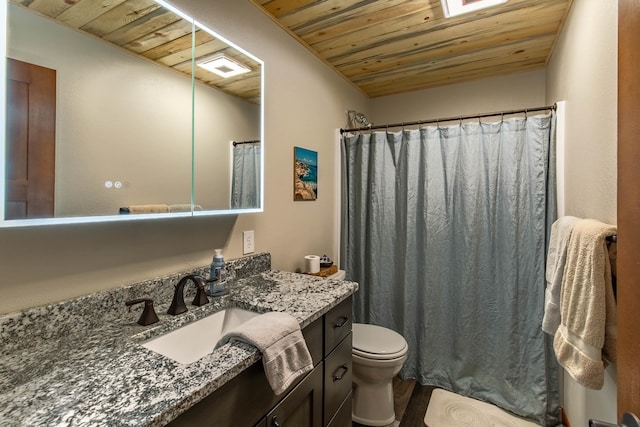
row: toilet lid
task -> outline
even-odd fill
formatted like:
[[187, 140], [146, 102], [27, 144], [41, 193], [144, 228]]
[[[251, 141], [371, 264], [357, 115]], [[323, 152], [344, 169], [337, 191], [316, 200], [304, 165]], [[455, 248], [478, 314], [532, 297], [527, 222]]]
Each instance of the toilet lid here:
[[354, 353], [364, 356], [370, 355], [373, 358], [393, 358], [401, 356], [399, 353], [406, 353], [407, 347], [407, 342], [401, 335], [394, 331], [386, 328], [374, 325], [354, 323], [352, 326], [353, 336], [353, 347]]

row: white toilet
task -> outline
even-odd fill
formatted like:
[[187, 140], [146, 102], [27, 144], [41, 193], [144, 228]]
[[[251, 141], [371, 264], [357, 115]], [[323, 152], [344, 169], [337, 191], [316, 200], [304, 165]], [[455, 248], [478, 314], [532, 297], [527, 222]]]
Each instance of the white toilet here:
[[[352, 421], [369, 426], [386, 426], [392, 424], [395, 420], [392, 380], [400, 371], [407, 357], [408, 345], [405, 339], [399, 333], [383, 327], [372, 325], [353, 323], [352, 327], [353, 337], [352, 351], [353, 373], [353, 402]], [[344, 280], [345, 272], [341, 270], [329, 278]]]

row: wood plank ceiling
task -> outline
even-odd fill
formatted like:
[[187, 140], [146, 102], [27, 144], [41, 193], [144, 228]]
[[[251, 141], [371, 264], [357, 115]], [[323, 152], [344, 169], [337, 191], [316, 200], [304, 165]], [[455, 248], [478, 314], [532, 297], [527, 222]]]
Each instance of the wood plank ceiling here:
[[510, 0], [505, 4], [450, 18], [445, 19], [440, 0], [250, 0], [311, 51], [370, 97], [378, 97], [489, 77], [539, 69], [545, 67], [573, 0]]
[[[83, 32], [190, 77], [192, 70], [192, 23], [186, 20], [152, 0], [10, 0], [10, 2], [40, 15], [54, 20], [61, 24]], [[195, 66], [195, 77], [198, 81], [227, 93], [260, 104], [261, 94], [261, 67], [259, 63], [205, 31], [196, 28], [195, 39], [195, 60], [208, 56], [223, 53], [250, 67], [251, 72], [226, 79], [202, 68]]]

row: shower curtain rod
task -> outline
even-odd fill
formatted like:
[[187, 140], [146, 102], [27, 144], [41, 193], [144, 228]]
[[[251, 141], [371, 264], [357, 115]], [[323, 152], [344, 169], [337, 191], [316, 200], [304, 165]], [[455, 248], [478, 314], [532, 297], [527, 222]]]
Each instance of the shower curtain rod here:
[[340, 133], [362, 131], [395, 127], [399, 127], [421, 125], [425, 124], [442, 122], [462, 120], [496, 116], [500, 116], [514, 114], [534, 112], [548, 110], [556, 110], [557, 106], [555, 104], [548, 106], [505, 111], [462, 116], [458, 116], [409, 122], [406, 122], [357, 128], [340, 129]]
[[232, 141], [233, 146], [244, 144], [257, 143], [261, 142], [259, 141], [261, 140], [251, 140], [247, 141]]

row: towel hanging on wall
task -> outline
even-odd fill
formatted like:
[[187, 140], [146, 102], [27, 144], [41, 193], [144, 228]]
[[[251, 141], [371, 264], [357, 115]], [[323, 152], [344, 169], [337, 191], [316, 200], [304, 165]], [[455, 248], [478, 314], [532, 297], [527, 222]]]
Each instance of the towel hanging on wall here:
[[565, 269], [568, 241], [574, 226], [580, 219], [572, 216], [566, 216], [560, 218], [554, 222], [551, 229], [548, 253], [546, 265], [546, 275], [545, 306], [544, 315], [542, 323], [542, 330], [548, 334], [554, 335], [560, 323], [560, 297], [562, 286], [562, 282]]
[[577, 382], [588, 388], [601, 389], [604, 382], [604, 370], [606, 362], [614, 363], [616, 359], [616, 310], [611, 279], [611, 268], [605, 238], [616, 233], [616, 227], [590, 219], [584, 219], [577, 222], [574, 226], [568, 243], [566, 265], [562, 286], [560, 302], [561, 322], [554, 336], [554, 348], [558, 361]]

